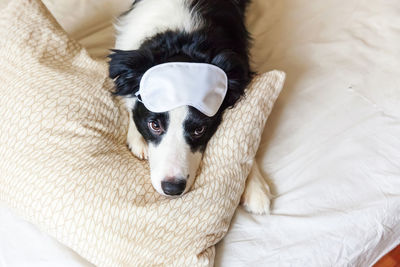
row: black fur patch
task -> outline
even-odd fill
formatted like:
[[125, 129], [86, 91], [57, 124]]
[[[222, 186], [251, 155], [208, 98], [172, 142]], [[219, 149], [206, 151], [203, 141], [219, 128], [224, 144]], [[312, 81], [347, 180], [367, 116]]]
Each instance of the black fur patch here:
[[[133, 119], [138, 130], [143, 137], [147, 141], [145, 142], [151, 143], [157, 146], [161, 141], [165, 133], [168, 129], [169, 125], [169, 112], [159, 113], [155, 113], [148, 110], [145, 107], [142, 103], [137, 101], [136, 106], [135, 104], [133, 115]], [[156, 135], [150, 130], [148, 126], [148, 122], [153, 120], [156, 121], [161, 125], [165, 132], [160, 135]]]
[[[198, 152], [196, 151], [204, 152], [207, 144], [210, 139], [214, 134], [218, 127], [222, 119], [222, 112], [217, 113], [214, 117], [208, 117], [200, 112], [196, 109], [192, 107], [189, 107], [189, 112], [187, 117], [183, 123], [184, 133], [184, 137], [186, 141], [189, 145], [192, 152]], [[194, 132], [196, 128], [202, 127], [203, 126], [207, 127], [204, 133], [200, 138], [195, 138], [192, 133]]]

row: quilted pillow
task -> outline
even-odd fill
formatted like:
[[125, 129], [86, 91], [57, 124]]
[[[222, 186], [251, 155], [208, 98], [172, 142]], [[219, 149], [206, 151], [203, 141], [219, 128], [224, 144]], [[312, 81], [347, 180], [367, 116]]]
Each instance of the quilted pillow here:
[[202, 266], [212, 265], [215, 252], [214, 246], [225, 234], [244, 188], [245, 181], [254, 158], [267, 117], [282, 87], [285, 74], [277, 71], [257, 76], [247, 91], [247, 96], [233, 109], [227, 111], [222, 124], [207, 148], [200, 173], [191, 191], [183, 197], [173, 200], [162, 197], [154, 191], [150, 182], [148, 164], [135, 158], [126, 147], [127, 115], [119, 101], [110, 94], [114, 84], [107, 77], [107, 63], [94, 61], [78, 43], [68, 37], [39, 0], [13, 0], [0, 15], [0, 198], [18, 213], [93, 263], [100, 266], [118, 266], [169, 265]]

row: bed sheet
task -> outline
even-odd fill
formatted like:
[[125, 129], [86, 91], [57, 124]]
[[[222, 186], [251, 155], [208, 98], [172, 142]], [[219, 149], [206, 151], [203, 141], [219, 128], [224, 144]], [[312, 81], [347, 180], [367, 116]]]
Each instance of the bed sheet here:
[[268, 217], [251, 216], [239, 209], [226, 238], [218, 246], [216, 264], [226, 266], [370, 266], [380, 257], [400, 242], [400, 38], [400, 6], [398, 1], [329, 0], [313, 2], [302, 0], [282, 0], [278, 1], [255, 1], [250, 9], [249, 25], [254, 37], [253, 60], [256, 67], [262, 71], [275, 68], [287, 71], [287, 83], [268, 121], [257, 158], [265, 175], [269, 178], [275, 197], [273, 201], [272, 215]]
[[[253, 0], [248, 12], [248, 25], [253, 36], [252, 65], [258, 72], [280, 69], [287, 73], [287, 82], [270, 118], [263, 136], [257, 158], [263, 173], [268, 179], [274, 194], [271, 216], [251, 216], [239, 208], [233, 220], [230, 231], [217, 248], [216, 266], [369, 266], [400, 242], [400, 29], [400, 6], [397, 0], [369, 1], [363, 0], [329, 0], [314, 2], [303, 0]], [[4, 206], [0, 208], [0, 264], [7, 266], [20, 266], [21, 260], [42, 266], [61, 266], [91, 266], [71, 251], [12, 214]], [[46, 4], [62, 25], [71, 35], [85, 45], [94, 57], [104, 58], [112, 44], [111, 18], [129, 6], [129, 0], [76, 0], [66, 1], [44, 0]], [[0, 0], [1, 7], [6, 1]]]

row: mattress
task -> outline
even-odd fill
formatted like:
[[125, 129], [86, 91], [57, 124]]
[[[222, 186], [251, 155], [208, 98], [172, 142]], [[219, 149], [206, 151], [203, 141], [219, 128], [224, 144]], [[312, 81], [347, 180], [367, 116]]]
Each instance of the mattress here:
[[[216, 266], [370, 266], [400, 242], [400, 17], [400, 6], [397, 0], [372, 1], [352, 0], [329, 0], [312, 2], [305, 0], [253, 0], [247, 14], [247, 24], [253, 37], [252, 66], [258, 72], [280, 69], [287, 73], [287, 81], [266, 126], [256, 159], [274, 194], [271, 215], [261, 216], [249, 214], [239, 207], [227, 235], [217, 246]], [[20, 218], [0, 203], [0, 266], [92, 266], [78, 255]], [[104, 59], [113, 43], [112, 19], [131, 4], [126, 0], [74, 0], [66, 1], [44, 0], [46, 4], [64, 28], [87, 48], [93, 57]], [[0, 0], [0, 8], [4, 6], [8, 0]]]

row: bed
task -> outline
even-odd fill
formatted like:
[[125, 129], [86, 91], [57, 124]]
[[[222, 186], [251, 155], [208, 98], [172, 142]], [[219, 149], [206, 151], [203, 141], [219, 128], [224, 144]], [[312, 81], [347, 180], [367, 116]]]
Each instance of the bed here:
[[[239, 207], [226, 237], [218, 244], [215, 265], [221, 266], [369, 266], [400, 243], [400, 15], [400, 6], [396, 0], [370, 2], [358, 0], [330, 0], [310, 3], [305, 0], [254, 0], [248, 11], [248, 26], [253, 36], [252, 60], [253, 68], [258, 72], [280, 69], [287, 73], [287, 82], [268, 121], [256, 158], [274, 193], [271, 214], [267, 216], [250, 215]], [[0, 266], [91, 266], [91, 264], [69, 249], [21, 219], [4, 205], [0, 203]], [[109, 0], [65, 1], [43, 0], [47, 6], [66, 30], [86, 47], [93, 57], [103, 61], [113, 43], [112, 18], [128, 7], [130, 0]], [[4, 7], [9, 0], [0, 0], [0, 8]]]

